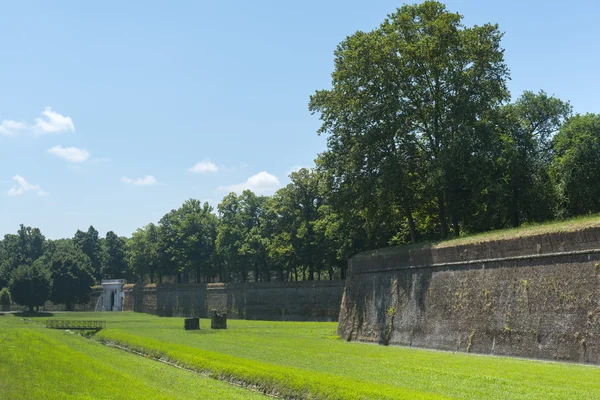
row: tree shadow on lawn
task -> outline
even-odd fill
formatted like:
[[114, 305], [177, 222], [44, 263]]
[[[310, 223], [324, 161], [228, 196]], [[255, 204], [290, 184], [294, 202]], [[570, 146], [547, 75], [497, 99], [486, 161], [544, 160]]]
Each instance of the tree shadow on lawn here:
[[37, 312], [26, 311], [22, 312], [14, 313], [14, 315], [20, 317], [35, 318], [50, 317], [54, 316], [54, 314], [50, 312]]

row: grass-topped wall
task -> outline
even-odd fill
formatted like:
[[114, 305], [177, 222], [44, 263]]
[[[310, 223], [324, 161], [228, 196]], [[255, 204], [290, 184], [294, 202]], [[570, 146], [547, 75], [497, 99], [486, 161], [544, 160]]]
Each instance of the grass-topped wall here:
[[361, 254], [351, 259], [341, 310], [338, 334], [346, 339], [459, 351], [595, 363], [600, 363], [600, 228], [593, 227], [569, 232], [555, 232], [489, 241], [388, 249]]

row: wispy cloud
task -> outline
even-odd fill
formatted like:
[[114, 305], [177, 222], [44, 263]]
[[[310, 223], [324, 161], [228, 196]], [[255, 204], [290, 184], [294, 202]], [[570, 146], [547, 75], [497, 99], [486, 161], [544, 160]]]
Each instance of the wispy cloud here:
[[258, 194], [271, 194], [281, 187], [281, 182], [277, 177], [265, 171], [262, 171], [250, 177], [244, 182], [232, 185], [219, 187], [217, 190], [240, 193], [245, 190], [250, 190]]
[[3, 120], [0, 124], [0, 135], [13, 137], [18, 136], [24, 133], [29, 133], [35, 136], [40, 136], [45, 134], [69, 132], [75, 132], [75, 127], [72, 118], [53, 111], [51, 107], [46, 107], [42, 112], [40, 117], [36, 118], [33, 124], [25, 122], [10, 120]]
[[217, 165], [213, 162], [207, 159], [204, 160], [199, 162], [195, 164], [195, 165], [188, 169], [188, 172], [201, 174], [206, 173], [214, 173], [218, 172], [218, 168]]
[[72, 163], [81, 163], [86, 161], [90, 158], [90, 154], [87, 150], [74, 147], [64, 147], [60, 146], [54, 146], [46, 151], [51, 154], [64, 159]]
[[146, 175], [145, 177], [131, 178], [123, 176], [121, 179], [122, 184], [123, 183], [130, 184], [140, 186], [147, 186], [156, 185], [158, 182], [154, 177], [150, 175]]
[[3, 120], [0, 126], [0, 135], [5, 136], [12, 137], [20, 135], [24, 131], [28, 129], [27, 124], [18, 121], [8, 120]]
[[41, 135], [51, 133], [74, 132], [75, 128], [74, 124], [71, 118], [60, 114], [52, 110], [51, 107], [46, 107], [42, 113], [42, 117], [35, 119], [35, 124], [32, 128], [34, 135]]
[[34, 192], [39, 196], [46, 196], [49, 194], [42, 190], [39, 185], [35, 185], [28, 182], [22, 176], [16, 175], [12, 178], [16, 183], [8, 192], [8, 196], [16, 196], [21, 195], [29, 191]]

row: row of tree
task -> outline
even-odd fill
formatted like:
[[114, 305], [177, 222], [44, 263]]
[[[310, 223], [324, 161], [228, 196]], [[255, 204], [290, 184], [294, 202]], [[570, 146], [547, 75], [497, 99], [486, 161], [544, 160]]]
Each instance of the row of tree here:
[[22, 225], [16, 234], [7, 234], [0, 242], [0, 286], [5, 288], [13, 301], [32, 310], [43, 305], [49, 300], [57, 304], [65, 304], [68, 311], [72, 310], [75, 304], [88, 302], [91, 288], [101, 277], [126, 275], [128, 270], [126, 255], [126, 239], [117, 237], [113, 232], [108, 232], [105, 239], [100, 239], [96, 230], [91, 226], [87, 232], [77, 231], [73, 239], [47, 240], [38, 228], [26, 227]]
[[16, 235], [7, 235], [0, 243], [0, 287], [16, 282], [20, 272], [37, 265], [51, 275], [63, 261], [53, 262], [59, 242], [69, 248], [69, 252], [97, 281], [103, 277], [155, 282], [170, 280], [185, 282], [344, 279], [348, 258], [359, 251], [404, 243], [435, 240], [552, 219], [600, 212], [600, 189], [596, 184], [600, 176], [600, 114], [572, 115], [571, 104], [542, 92], [526, 92], [511, 103], [506, 83], [509, 77], [498, 25], [465, 26], [460, 15], [447, 11], [443, 3], [429, 1], [401, 7], [372, 32], [358, 32], [346, 38], [335, 51], [335, 68], [330, 89], [318, 91], [310, 98], [309, 109], [323, 121], [319, 133], [327, 136], [327, 149], [317, 157], [315, 167], [290, 174], [291, 183], [271, 196], [258, 196], [250, 191], [227, 194], [215, 210], [206, 203], [191, 199], [159, 220], [135, 231], [131, 238], [120, 238], [111, 231], [102, 239], [92, 226], [86, 232], [78, 231], [73, 238], [57, 242], [45, 240], [39, 230], [22, 227]]

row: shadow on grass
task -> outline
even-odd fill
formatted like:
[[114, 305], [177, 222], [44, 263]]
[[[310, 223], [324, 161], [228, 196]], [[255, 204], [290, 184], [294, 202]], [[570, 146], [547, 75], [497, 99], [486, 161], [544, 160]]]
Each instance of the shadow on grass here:
[[14, 313], [14, 315], [20, 317], [35, 318], [50, 317], [51, 317], [55, 314], [48, 312], [38, 312], [24, 311], [26, 312], [22, 312]]

